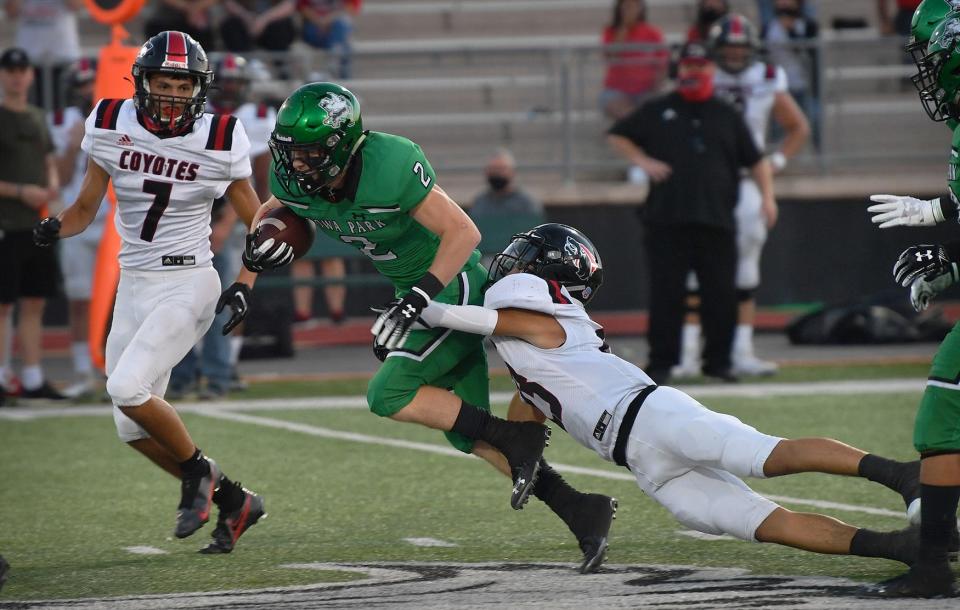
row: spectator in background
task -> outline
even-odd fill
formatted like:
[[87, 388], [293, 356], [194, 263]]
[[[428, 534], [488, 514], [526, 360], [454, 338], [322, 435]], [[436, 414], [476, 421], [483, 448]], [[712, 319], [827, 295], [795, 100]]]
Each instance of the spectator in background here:
[[296, 32], [293, 16], [296, 12], [295, 0], [224, 0], [223, 7], [226, 14], [220, 25], [220, 34], [225, 48], [232, 52], [248, 52], [256, 46], [270, 51], [286, 51], [293, 42]]
[[[93, 272], [102, 233], [110, 209], [109, 205], [101, 205], [92, 223], [83, 234], [59, 244], [60, 262], [64, 277], [64, 289], [67, 297], [74, 376], [74, 384], [64, 389], [64, 395], [70, 398], [93, 395], [99, 384], [99, 378], [92, 365], [88, 342], [89, 308], [93, 282]], [[56, 149], [56, 159], [63, 201], [72, 203], [78, 196], [87, 165], [87, 155], [81, 149], [85, 120], [92, 110], [96, 64], [92, 59], [81, 59], [71, 68], [70, 89], [71, 104], [62, 110], [50, 113], [48, 126]]]
[[600, 99], [602, 109], [609, 118], [617, 120], [625, 116], [641, 104], [645, 98], [655, 92], [664, 78], [669, 58], [666, 48], [618, 49], [620, 45], [663, 45], [664, 39], [661, 31], [646, 22], [647, 10], [645, 0], [615, 0], [611, 22], [603, 31], [603, 45], [608, 48], [604, 52], [608, 66]]
[[[768, 52], [771, 63], [781, 66], [786, 72], [790, 93], [804, 111], [812, 127], [812, 141], [816, 149], [820, 150], [819, 101], [816, 76], [819, 70], [817, 49], [813, 44], [819, 36], [818, 22], [804, 16], [806, 0], [775, 0], [775, 18], [763, 32], [762, 37]], [[778, 137], [779, 133], [774, 132], [774, 140]]]
[[80, 58], [80, 51], [76, 17], [76, 12], [82, 9], [85, 0], [6, 0], [5, 6], [8, 19], [17, 21], [15, 46], [24, 50], [31, 59], [36, 69], [33, 99], [36, 105], [49, 109], [62, 108], [64, 101], [60, 87], [64, 70]]
[[700, 281], [702, 323], [706, 340], [703, 374], [725, 380], [735, 380], [731, 372], [731, 350], [737, 318], [735, 278], [737, 259], [734, 212], [742, 169], [749, 168], [761, 191], [764, 207], [775, 208], [770, 163], [764, 159], [740, 113], [729, 104], [713, 96], [715, 67], [704, 44], [688, 42], [680, 52], [677, 91], [654, 99], [611, 127], [608, 138], [612, 148], [648, 173], [653, 184], [642, 212], [649, 263], [650, 305], [650, 360], [645, 372], [660, 385], [669, 381], [671, 368], [679, 363], [688, 271], [695, 271]]
[[147, 39], [159, 33], [170, 30], [183, 32], [191, 36], [207, 51], [215, 49], [214, 33], [211, 15], [211, 8], [218, 4], [219, 0], [157, 0], [154, 4], [153, 14], [145, 23], [144, 32]]
[[[4, 262], [0, 277], [0, 352], [0, 362], [6, 362], [7, 334], [14, 304], [18, 304], [18, 333], [23, 363], [20, 380], [23, 398], [64, 399], [62, 395], [45, 380], [41, 365], [42, 343], [42, 318], [46, 299], [56, 296], [59, 290], [60, 274], [55, 251], [34, 246], [32, 235], [33, 225], [40, 221], [42, 208], [59, 203], [59, 185], [54, 150], [42, 111], [26, 102], [34, 76], [28, 56], [21, 48], [10, 48], [0, 56], [0, 87], [3, 97], [0, 107], [0, 242], [0, 259]], [[0, 372], [0, 387], [4, 386], [13, 375], [5, 365]], [[0, 389], [0, 403], [5, 393]]]
[[[775, 19], [775, 0], [757, 0], [757, 8], [761, 30], [765, 29]], [[812, 20], [817, 20], [816, 7], [814, 3], [806, 3], [804, 7], [804, 16]], [[881, 2], [884, 0], [877, 0]]]
[[351, 76], [351, 53], [352, 17], [358, 13], [360, 8], [360, 0], [298, 0], [298, 7], [303, 23], [303, 39], [310, 45], [330, 52], [336, 62], [337, 69], [334, 77], [348, 80]]
[[[207, 111], [218, 114], [229, 114], [235, 116], [243, 126], [250, 143], [250, 160], [253, 171], [252, 182], [262, 202], [269, 199], [269, 174], [271, 157], [267, 145], [276, 120], [276, 110], [265, 103], [256, 103], [250, 99], [250, 86], [253, 79], [253, 66], [243, 57], [229, 53], [223, 55], [213, 68], [217, 78], [211, 89]], [[172, 369], [168, 394], [175, 398], [195, 389], [197, 381], [201, 378], [206, 381], [198, 396], [203, 399], [223, 398], [230, 390], [243, 386], [235, 370], [242, 342], [242, 329], [238, 328], [230, 335], [224, 336], [221, 329], [231, 316], [230, 308], [225, 308], [216, 318], [201, 341]], [[238, 274], [247, 230], [232, 207], [224, 198], [215, 200], [211, 220], [211, 250], [214, 254], [212, 263], [218, 274], [222, 285], [229, 285]]]
[[896, 12], [891, 16], [889, 9], [889, 0], [876, 0], [878, 18], [882, 35], [891, 35], [896, 34], [905, 38], [909, 36], [910, 32], [913, 13], [920, 4], [922, 0], [896, 0]]
[[699, 0], [698, 5], [696, 22], [688, 29], [687, 38], [687, 42], [707, 42], [710, 29], [714, 23], [729, 12], [729, 5], [728, 0]]
[[482, 216], [509, 215], [522, 215], [526, 216], [543, 213], [543, 206], [540, 202], [516, 185], [516, 164], [515, 159], [511, 152], [505, 149], [498, 149], [488, 162], [485, 169], [485, 176], [489, 187], [475, 198], [468, 214], [475, 219]]

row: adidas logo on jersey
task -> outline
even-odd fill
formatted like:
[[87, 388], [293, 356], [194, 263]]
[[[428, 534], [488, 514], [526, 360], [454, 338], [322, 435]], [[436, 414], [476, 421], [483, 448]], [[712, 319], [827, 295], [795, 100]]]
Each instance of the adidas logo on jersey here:
[[130, 137], [126, 134], [122, 134], [117, 140], [117, 144], [121, 146], [134, 146], [134, 143]]

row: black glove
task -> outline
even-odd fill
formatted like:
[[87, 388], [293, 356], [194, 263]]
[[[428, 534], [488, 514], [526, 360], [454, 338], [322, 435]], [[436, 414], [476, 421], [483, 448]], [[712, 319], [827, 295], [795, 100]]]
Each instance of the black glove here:
[[264, 241], [260, 246], [256, 245], [261, 232], [257, 229], [246, 236], [246, 243], [242, 258], [243, 265], [251, 272], [259, 273], [265, 270], [281, 267], [291, 262], [294, 258], [293, 247], [284, 242], [271, 238]]
[[50, 247], [60, 239], [59, 233], [61, 228], [61, 222], [56, 217], [47, 217], [38, 222], [33, 229], [33, 238], [34, 244], [40, 247]]
[[944, 245], [917, 245], [906, 249], [899, 256], [894, 266], [893, 273], [896, 282], [905, 287], [909, 286], [918, 278], [930, 279], [943, 274], [950, 273], [956, 278], [958, 274], [957, 264], [951, 260], [950, 254]]
[[227, 335], [238, 325], [244, 320], [249, 310], [249, 305], [251, 298], [251, 290], [249, 286], [240, 282], [234, 282], [231, 286], [222, 293], [219, 298], [216, 307], [216, 314], [221, 313], [225, 307], [229, 306], [232, 311], [232, 315], [222, 328], [222, 334]]
[[376, 337], [376, 343], [390, 350], [400, 348], [409, 334], [414, 323], [418, 321], [420, 314], [432, 298], [443, 289], [443, 285], [432, 273], [427, 273], [401, 300], [379, 316], [371, 329], [372, 334]]

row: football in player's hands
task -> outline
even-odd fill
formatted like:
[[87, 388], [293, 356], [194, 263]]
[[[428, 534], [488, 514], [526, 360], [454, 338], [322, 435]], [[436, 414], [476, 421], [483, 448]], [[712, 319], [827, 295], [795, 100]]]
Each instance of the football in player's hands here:
[[316, 230], [313, 222], [298, 216], [285, 206], [270, 211], [260, 220], [256, 228], [258, 235], [253, 245], [259, 249], [269, 250], [270, 246], [267, 242], [272, 239], [289, 245], [292, 249], [294, 259], [302, 257], [308, 252], [316, 236]]

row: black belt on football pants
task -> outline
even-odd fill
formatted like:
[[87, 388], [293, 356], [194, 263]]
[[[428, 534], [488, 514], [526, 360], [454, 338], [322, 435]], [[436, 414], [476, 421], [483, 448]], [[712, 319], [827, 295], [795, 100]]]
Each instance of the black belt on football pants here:
[[614, 447], [612, 454], [613, 459], [616, 464], [620, 466], [628, 467], [626, 459], [626, 450], [628, 439], [638, 413], [647, 397], [659, 386], [655, 385], [651, 385], [644, 388], [634, 399], [629, 405], [621, 421]]

